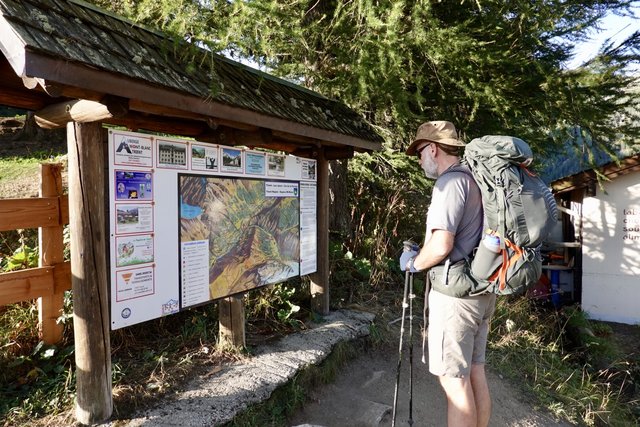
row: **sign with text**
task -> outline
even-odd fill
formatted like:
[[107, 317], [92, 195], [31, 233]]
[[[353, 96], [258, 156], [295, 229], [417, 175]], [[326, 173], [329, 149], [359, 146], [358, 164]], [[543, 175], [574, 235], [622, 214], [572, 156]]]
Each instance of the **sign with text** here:
[[236, 147], [230, 147], [189, 140], [109, 130], [109, 190], [110, 198], [109, 221], [111, 304], [111, 328], [117, 329], [174, 313], [230, 295], [316, 271], [316, 160]]

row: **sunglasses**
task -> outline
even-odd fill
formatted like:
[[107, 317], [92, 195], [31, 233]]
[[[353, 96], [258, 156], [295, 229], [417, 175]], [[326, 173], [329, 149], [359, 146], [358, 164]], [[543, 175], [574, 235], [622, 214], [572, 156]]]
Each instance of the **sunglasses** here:
[[432, 144], [433, 143], [429, 143], [416, 150], [416, 155], [419, 159], [421, 156], [422, 151]]

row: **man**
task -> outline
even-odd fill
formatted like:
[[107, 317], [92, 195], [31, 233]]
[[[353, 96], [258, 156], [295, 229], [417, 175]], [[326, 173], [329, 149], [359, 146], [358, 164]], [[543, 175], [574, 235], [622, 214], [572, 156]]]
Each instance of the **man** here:
[[402, 270], [420, 271], [428, 270], [428, 279], [432, 288], [428, 295], [429, 319], [428, 337], [429, 371], [438, 377], [446, 395], [448, 404], [447, 418], [449, 427], [465, 426], [484, 427], [488, 425], [491, 412], [491, 401], [485, 373], [485, 352], [490, 319], [495, 307], [495, 293], [469, 297], [472, 279], [466, 261], [480, 240], [483, 227], [483, 211], [480, 191], [467, 167], [460, 165], [460, 157], [466, 145], [459, 138], [455, 126], [447, 121], [433, 121], [424, 123], [418, 128], [416, 137], [407, 150], [408, 155], [417, 155], [426, 177], [436, 179], [427, 216], [425, 244], [419, 252], [410, 251], [403, 253], [400, 261]]

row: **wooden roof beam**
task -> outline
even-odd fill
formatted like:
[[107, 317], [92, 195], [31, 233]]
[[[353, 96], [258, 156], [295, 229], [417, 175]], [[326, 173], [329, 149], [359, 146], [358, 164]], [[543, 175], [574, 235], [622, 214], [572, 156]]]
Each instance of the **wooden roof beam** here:
[[300, 148], [299, 144], [274, 138], [272, 134], [271, 130], [262, 128], [256, 131], [249, 131], [236, 129], [226, 126], [220, 126], [215, 129], [211, 129], [195, 137], [200, 141], [223, 145], [229, 145], [234, 146], [239, 145], [246, 146], [250, 148], [262, 148], [290, 153]]
[[178, 136], [196, 137], [209, 129], [205, 122], [193, 120], [175, 119], [150, 115], [139, 113], [130, 112], [126, 115], [121, 117], [115, 117], [104, 120], [104, 123], [115, 125], [122, 126], [132, 131], [139, 131], [144, 130], [152, 132], [156, 132], [165, 133]]
[[129, 106], [131, 110], [156, 115], [170, 117], [204, 121], [214, 130], [221, 126], [224, 126], [247, 131], [258, 131], [258, 126], [241, 122], [214, 117], [181, 109], [148, 103], [138, 99], [130, 99]]
[[68, 122], [72, 122], [85, 123], [103, 121], [116, 117], [121, 117], [127, 114], [128, 110], [128, 101], [122, 98], [107, 96], [100, 102], [88, 100], [74, 100], [50, 105], [38, 110], [35, 114], [36, 123], [41, 127], [47, 129], [53, 129], [65, 127]]
[[48, 96], [36, 91], [17, 90], [12, 88], [0, 87], [0, 105], [3, 105], [11, 107], [33, 111], [39, 110], [45, 107], [47, 103]]

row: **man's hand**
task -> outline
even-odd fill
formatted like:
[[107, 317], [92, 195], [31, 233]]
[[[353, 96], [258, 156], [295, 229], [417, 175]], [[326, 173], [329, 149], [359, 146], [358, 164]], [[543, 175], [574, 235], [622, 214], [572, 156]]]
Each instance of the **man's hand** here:
[[413, 261], [418, 254], [417, 250], [407, 250], [405, 249], [402, 253], [399, 260], [400, 267], [401, 271], [405, 271], [409, 268], [412, 273], [418, 272], [413, 265]]

